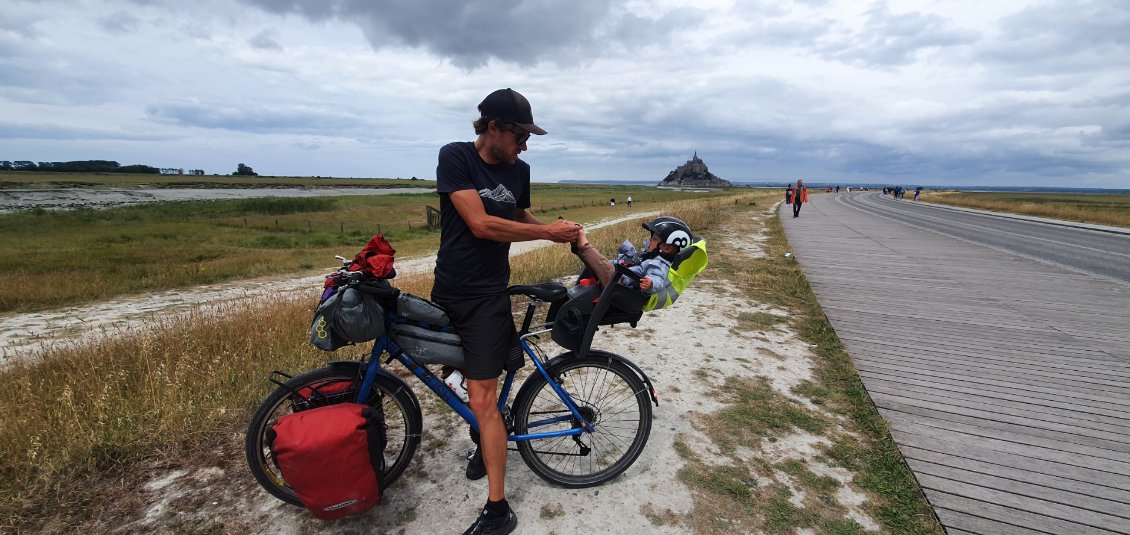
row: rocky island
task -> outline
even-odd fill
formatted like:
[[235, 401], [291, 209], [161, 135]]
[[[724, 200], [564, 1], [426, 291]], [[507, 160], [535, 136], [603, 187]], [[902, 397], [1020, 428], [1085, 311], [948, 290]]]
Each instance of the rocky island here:
[[720, 178], [709, 171], [706, 165], [697, 155], [697, 150], [691, 159], [668, 174], [657, 186], [662, 187], [692, 187], [725, 188], [732, 187], [730, 182]]

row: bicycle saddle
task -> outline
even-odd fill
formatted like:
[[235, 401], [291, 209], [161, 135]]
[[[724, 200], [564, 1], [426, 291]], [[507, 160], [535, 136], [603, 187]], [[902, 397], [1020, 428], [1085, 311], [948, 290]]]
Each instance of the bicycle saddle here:
[[548, 282], [534, 285], [516, 285], [509, 287], [507, 291], [509, 295], [525, 295], [542, 301], [553, 302], [563, 300], [566, 296], [567, 290], [563, 284], [555, 282]]

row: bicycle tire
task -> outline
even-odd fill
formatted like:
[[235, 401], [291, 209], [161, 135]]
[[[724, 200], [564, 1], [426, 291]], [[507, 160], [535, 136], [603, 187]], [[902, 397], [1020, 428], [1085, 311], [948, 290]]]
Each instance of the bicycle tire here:
[[[266, 439], [266, 431], [277, 422], [279, 417], [290, 413], [343, 402], [352, 402], [360, 385], [359, 362], [329, 366], [311, 371], [290, 379], [273, 391], [257, 409], [249, 424], [246, 437], [246, 455], [250, 470], [261, 486], [276, 498], [293, 505], [302, 506], [301, 501], [289, 486], [272, 458]], [[366, 403], [371, 406], [382, 404], [385, 416], [387, 443], [385, 449], [385, 468], [382, 472], [382, 483], [386, 489], [405, 471], [420, 442], [422, 419], [418, 401], [406, 385], [378, 374]], [[326, 386], [342, 383], [349, 385], [343, 389]], [[318, 392], [323, 389], [327, 391], [324, 395]]]
[[[570, 395], [577, 406], [594, 425], [597, 432], [579, 435], [517, 442], [517, 447], [524, 461], [535, 474], [549, 482], [565, 488], [584, 488], [602, 484], [618, 476], [631, 466], [643, 451], [651, 432], [652, 408], [647, 387], [637, 374], [628, 366], [601, 352], [595, 352], [582, 359], [572, 356], [551, 363], [549, 373]], [[513, 415], [516, 434], [562, 430], [579, 427], [579, 422], [575, 417], [556, 424], [531, 427], [531, 417], [564, 416], [570, 412], [540, 373], [534, 373], [525, 382], [515, 398]], [[582, 443], [590, 449], [583, 453]]]

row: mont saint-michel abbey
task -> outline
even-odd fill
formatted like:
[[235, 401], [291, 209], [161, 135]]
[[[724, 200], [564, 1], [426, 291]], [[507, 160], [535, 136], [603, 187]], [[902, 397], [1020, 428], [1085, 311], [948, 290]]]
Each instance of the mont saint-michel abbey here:
[[668, 174], [658, 185], [662, 187], [711, 187], [715, 188], [732, 186], [730, 182], [720, 178], [710, 172], [703, 160], [698, 157], [696, 151], [691, 159]]

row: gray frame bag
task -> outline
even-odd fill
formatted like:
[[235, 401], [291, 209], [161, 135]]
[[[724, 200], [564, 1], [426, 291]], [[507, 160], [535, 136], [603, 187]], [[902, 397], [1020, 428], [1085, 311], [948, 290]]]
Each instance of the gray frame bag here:
[[407, 319], [410, 323], [395, 323], [390, 328], [390, 336], [394, 342], [421, 364], [436, 364], [458, 368], [465, 367], [464, 354], [460, 337], [451, 330], [449, 316], [443, 308], [428, 300], [402, 291], [397, 297], [397, 314]]

